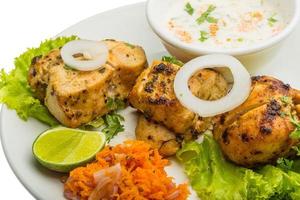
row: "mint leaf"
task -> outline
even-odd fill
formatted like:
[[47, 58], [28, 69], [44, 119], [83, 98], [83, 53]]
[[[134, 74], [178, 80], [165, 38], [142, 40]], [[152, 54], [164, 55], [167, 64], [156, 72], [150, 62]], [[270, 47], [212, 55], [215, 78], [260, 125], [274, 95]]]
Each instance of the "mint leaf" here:
[[276, 15], [275, 13], [274, 15], [273, 15], [269, 18], [268, 19], [268, 23], [270, 27], [273, 27], [274, 25], [278, 20], [274, 18]]
[[212, 23], [217, 23], [218, 21], [216, 18], [208, 16], [207, 19], [206, 17], [207, 22]]
[[183, 67], [184, 63], [176, 58], [177, 57], [171, 56], [163, 56], [162, 59], [162, 61], [170, 63], [175, 64], [181, 67], [182, 65]]
[[203, 13], [202, 14], [199, 18], [196, 19], [196, 22], [200, 25], [206, 21], [210, 23], [216, 23], [217, 21], [218, 20], [210, 16], [209, 15], [217, 8], [213, 5], [210, 5], [207, 10], [208, 11], [206, 11]]
[[207, 40], [209, 36], [209, 34], [205, 31], [200, 31], [200, 36], [199, 41], [203, 42]]
[[114, 112], [110, 114], [107, 114], [104, 118], [105, 126], [102, 130], [102, 132], [106, 134], [106, 137], [108, 143], [114, 136], [115, 136], [120, 132], [124, 131], [124, 125], [120, 123], [123, 121], [124, 121], [124, 117]]
[[193, 15], [194, 11], [194, 8], [190, 5], [192, 4], [188, 3], [185, 5], [185, 9], [184, 9], [189, 15]]
[[212, 5], [210, 5], [207, 11], [209, 13], [213, 12], [216, 8], [216, 6]]

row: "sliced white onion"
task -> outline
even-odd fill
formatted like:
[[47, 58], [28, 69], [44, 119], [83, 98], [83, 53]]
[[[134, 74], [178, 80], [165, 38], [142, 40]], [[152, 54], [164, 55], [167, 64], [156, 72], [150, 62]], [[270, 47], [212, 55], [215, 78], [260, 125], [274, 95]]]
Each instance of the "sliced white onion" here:
[[112, 199], [110, 197], [118, 190], [116, 183], [120, 180], [121, 176], [121, 167], [120, 163], [117, 164], [111, 167], [99, 170], [98, 172], [94, 173], [94, 180], [97, 185], [96, 186], [90, 195], [88, 199], [89, 200]]
[[[107, 60], [109, 52], [107, 45], [103, 42], [86, 40], [75, 40], [69, 42], [62, 47], [61, 52], [61, 56], [65, 64], [69, 67], [77, 70], [84, 71], [90, 71], [98, 69], [103, 67]], [[83, 56], [86, 60], [79, 60], [73, 57], [77, 54], [82, 54]]]
[[[227, 112], [237, 107], [243, 103], [248, 97], [250, 93], [251, 87], [251, 79], [250, 75], [243, 65], [235, 58], [231, 56], [225, 55], [209, 55], [196, 58], [192, 60], [187, 63], [180, 69], [176, 75], [174, 83], [174, 89], [176, 96], [182, 105], [192, 111], [198, 114], [203, 117], [210, 117]], [[231, 72], [233, 79], [233, 84], [232, 88], [227, 95], [217, 100], [213, 101], [208, 101], [200, 99], [192, 94], [189, 88], [188, 84], [189, 78], [193, 75], [198, 71], [205, 68], [213, 68], [222, 73], [224, 72], [224, 67], [229, 68]], [[228, 73], [226, 71], [225, 77], [228, 77]]]

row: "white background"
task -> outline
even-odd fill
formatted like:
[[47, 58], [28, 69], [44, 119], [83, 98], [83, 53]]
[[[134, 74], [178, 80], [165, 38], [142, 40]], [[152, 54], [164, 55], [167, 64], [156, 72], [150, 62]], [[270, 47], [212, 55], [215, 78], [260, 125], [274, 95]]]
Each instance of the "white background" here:
[[[0, 2], [0, 69], [4, 67], [7, 71], [13, 68], [13, 59], [24, 51], [29, 47], [37, 46], [42, 40], [53, 36], [70, 26], [92, 15], [121, 6], [134, 3], [140, 2], [143, 0], [83, 0], [79, 1], [57, 0], [8, 0]], [[4, 155], [2, 148], [0, 148], [0, 199], [11, 200], [30, 200], [34, 199], [16, 178], [9, 166]]]

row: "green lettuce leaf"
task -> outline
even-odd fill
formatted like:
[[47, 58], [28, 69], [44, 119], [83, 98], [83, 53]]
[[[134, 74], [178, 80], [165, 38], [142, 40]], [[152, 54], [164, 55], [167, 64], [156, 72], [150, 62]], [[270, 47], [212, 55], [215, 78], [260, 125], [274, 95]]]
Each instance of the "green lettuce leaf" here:
[[14, 109], [17, 113], [21, 119], [26, 120], [30, 117], [35, 118], [42, 122], [51, 126], [57, 125], [58, 123], [54, 117], [49, 113], [47, 108], [43, 105], [41, 103], [38, 99], [34, 98], [33, 94], [29, 86], [27, 81], [28, 71], [31, 64], [33, 58], [37, 56], [44, 55], [56, 48], [60, 48], [66, 43], [77, 38], [75, 35], [70, 37], [60, 37], [42, 42], [38, 48], [33, 48], [29, 49], [24, 53], [15, 59], [15, 68], [9, 73], [7, 73], [2, 69], [0, 73], [0, 103], [6, 104], [10, 109]]
[[185, 168], [185, 171], [190, 180], [191, 185], [198, 195], [203, 200], [237, 200], [282, 199], [299, 199], [300, 187], [300, 174], [292, 171], [285, 172], [279, 168], [269, 165], [266, 166], [260, 169], [254, 170], [244, 168], [227, 161], [224, 157], [218, 145], [214, 140], [211, 135], [205, 135], [202, 143], [192, 142], [185, 144], [181, 150], [177, 152], [177, 157], [183, 164]]

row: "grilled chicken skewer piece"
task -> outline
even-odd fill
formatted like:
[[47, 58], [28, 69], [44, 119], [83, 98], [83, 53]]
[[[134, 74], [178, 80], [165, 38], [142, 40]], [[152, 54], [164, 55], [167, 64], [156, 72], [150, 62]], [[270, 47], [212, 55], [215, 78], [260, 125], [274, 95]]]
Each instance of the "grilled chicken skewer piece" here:
[[[196, 134], [200, 133], [206, 130], [210, 125], [211, 120], [202, 118], [181, 105], [174, 94], [173, 84], [175, 76], [180, 67], [174, 64], [158, 61], [154, 61], [152, 65], [145, 70], [143, 72], [139, 77], [129, 96], [129, 101], [132, 106], [142, 112], [147, 118], [166, 126], [169, 129], [177, 134], [185, 135]], [[194, 86], [191, 88], [199, 87], [197, 90], [204, 94], [209, 94], [207, 99], [215, 98], [224, 96], [227, 93], [228, 87], [227, 83], [224, 78], [214, 71], [210, 70], [206, 70], [214, 76], [210, 78], [211, 74], [206, 77], [210, 77], [208, 86], [205, 86], [199, 82], [199, 86]], [[203, 76], [200, 73], [198, 77]], [[197, 85], [196, 79], [194, 81]]]
[[102, 69], [86, 72], [73, 70], [66, 67], [60, 55], [60, 50], [56, 49], [52, 51], [47, 55], [40, 57], [34, 59], [30, 68], [28, 78], [29, 84], [36, 95], [47, 106], [49, 110], [63, 125], [74, 128], [82, 125], [92, 120], [109, 112], [110, 111], [106, 104], [107, 98], [117, 98], [125, 101], [128, 95], [140, 73], [145, 69], [147, 62], [144, 50], [141, 47], [130, 45], [128, 43], [110, 40], [105, 41], [109, 49], [109, 55], [108, 60]]
[[[141, 111], [145, 117], [139, 117], [136, 133], [137, 139], [143, 140], [149, 143], [153, 146], [159, 149], [161, 154], [165, 156], [169, 156], [174, 155], [179, 148], [183, 138], [191, 139], [192, 133], [197, 134], [204, 131], [212, 124], [212, 118], [201, 118], [184, 107], [179, 102], [176, 98], [173, 89], [173, 82], [176, 74], [180, 67], [173, 64], [155, 61], [152, 66], [146, 69], [139, 77], [136, 84], [130, 94], [129, 99], [131, 105]], [[209, 100], [216, 100], [226, 95], [228, 91], [228, 85], [223, 76], [214, 70], [204, 69], [198, 72], [190, 78], [189, 85], [192, 93], [202, 99]]]
[[296, 145], [300, 141], [290, 138], [290, 134], [295, 128], [291, 121], [291, 116], [297, 115], [297, 105], [300, 101], [300, 92], [274, 78], [266, 76], [252, 77], [252, 89], [249, 97], [242, 105], [231, 111], [220, 116], [217, 121], [214, 131], [214, 138], [218, 141], [225, 156], [237, 164], [247, 167], [254, 167], [258, 165], [275, 162], [278, 158], [287, 156], [290, 152], [292, 146]]

